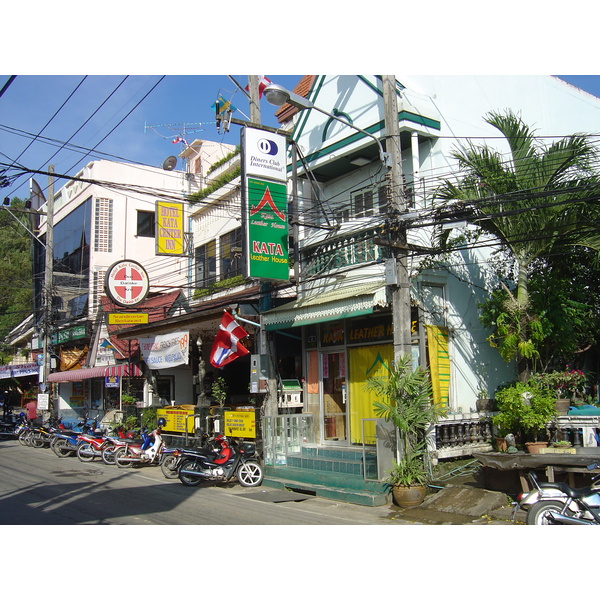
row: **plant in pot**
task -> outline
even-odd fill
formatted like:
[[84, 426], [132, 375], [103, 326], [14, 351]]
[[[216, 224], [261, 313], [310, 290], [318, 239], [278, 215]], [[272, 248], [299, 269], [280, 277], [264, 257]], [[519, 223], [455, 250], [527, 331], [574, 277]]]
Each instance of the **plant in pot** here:
[[[547, 426], [556, 416], [555, 395], [550, 390], [540, 387], [533, 379], [528, 382], [516, 382], [500, 390], [496, 394], [498, 413], [492, 417], [493, 424], [500, 429], [513, 433], [520, 444], [524, 444], [530, 452], [535, 452], [540, 445], [547, 445], [548, 435]], [[543, 436], [546, 440], [539, 440]]]
[[413, 369], [410, 354], [400, 358], [387, 377], [372, 377], [367, 382], [367, 389], [375, 392], [379, 398], [373, 404], [376, 416], [394, 424], [398, 432], [397, 458], [388, 480], [391, 485], [393, 498], [398, 505], [404, 507], [418, 506], [425, 498], [429, 473], [426, 457], [426, 439], [438, 418], [445, 413], [446, 406], [433, 403], [431, 379], [428, 371], [417, 367]]

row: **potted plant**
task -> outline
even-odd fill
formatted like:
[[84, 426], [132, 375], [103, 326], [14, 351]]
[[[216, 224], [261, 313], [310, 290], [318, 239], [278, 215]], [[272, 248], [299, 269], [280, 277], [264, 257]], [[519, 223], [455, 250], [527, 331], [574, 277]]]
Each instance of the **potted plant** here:
[[525, 444], [529, 452], [536, 452], [539, 446], [547, 445], [547, 440], [538, 440], [542, 436], [548, 437], [546, 426], [556, 415], [555, 396], [550, 390], [542, 388], [533, 379], [526, 383], [517, 382], [500, 390], [496, 394], [496, 400], [498, 408], [498, 413], [492, 417], [493, 424], [503, 430], [513, 433], [518, 441]]
[[367, 382], [367, 389], [374, 391], [381, 399], [374, 401], [374, 412], [376, 416], [394, 424], [398, 432], [397, 459], [390, 474], [389, 481], [396, 504], [403, 507], [417, 507], [425, 498], [429, 473], [426, 462], [426, 438], [440, 415], [445, 413], [446, 406], [433, 403], [431, 379], [428, 371], [418, 367], [413, 369], [411, 355], [405, 355], [398, 360], [398, 364], [390, 370], [388, 377], [372, 377]]

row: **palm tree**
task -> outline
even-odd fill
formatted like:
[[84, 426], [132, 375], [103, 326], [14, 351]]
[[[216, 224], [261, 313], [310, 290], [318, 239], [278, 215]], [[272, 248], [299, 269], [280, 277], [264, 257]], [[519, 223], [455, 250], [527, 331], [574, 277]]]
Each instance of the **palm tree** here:
[[498, 239], [514, 258], [517, 274], [517, 292], [515, 297], [507, 290], [510, 304], [506, 313], [512, 315], [513, 354], [517, 360], [520, 381], [528, 378], [531, 358], [535, 356], [535, 344], [531, 337], [536, 322], [535, 315], [528, 314], [529, 303], [528, 284], [529, 270], [532, 262], [549, 256], [551, 252], [578, 244], [600, 250], [600, 231], [596, 218], [600, 188], [598, 176], [593, 170], [593, 162], [597, 153], [585, 135], [575, 134], [558, 140], [545, 147], [540, 144], [529, 127], [512, 111], [508, 110], [504, 113], [490, 112], [483, 119], [498, 130], [506, 138], [510, 151], [508, 158], [486, 145], [477, 146], [472, 143], [452, 153], [465, 175], [458, 183], [445, 180], [437, 195], [467, 214], [467, 220]]

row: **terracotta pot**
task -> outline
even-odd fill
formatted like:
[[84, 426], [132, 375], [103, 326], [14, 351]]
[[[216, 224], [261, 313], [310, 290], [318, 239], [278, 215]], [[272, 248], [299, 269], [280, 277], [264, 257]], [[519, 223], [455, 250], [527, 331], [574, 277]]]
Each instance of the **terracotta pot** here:
[[495, 437], [496, 447], [499, 452], [507, 452], [508, 448], [508, 445], [506, 439], [502, 437], [497, 437], [496, 439]]
[[544, 448], [548, 446], [548, 442], [529, 442], [525, 444], [527, 452], [533, 454], [539, 454], [540, 452], [540, 448]]
[[420, 505], [424, 501], [427, 491], [427, 486], [421, 485], [406, 486], [394, 484], [392, 487], [392, 495], [396, 505], [403, 508], [414, 508]]

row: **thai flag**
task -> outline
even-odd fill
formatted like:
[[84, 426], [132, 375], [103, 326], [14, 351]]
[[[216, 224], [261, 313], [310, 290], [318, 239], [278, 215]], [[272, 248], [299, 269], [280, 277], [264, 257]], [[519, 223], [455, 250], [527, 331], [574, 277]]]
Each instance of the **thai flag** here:
[[216, 336], [211, 350], [210, 359], [210, 364], [217, 368], [220, 368], [236, 359], [249, 353], [249, 350], [240, 343], [241, 339], [249, 335], [235, 320], [228, 312], [224, 312], [222, 318], [218, 332]]

